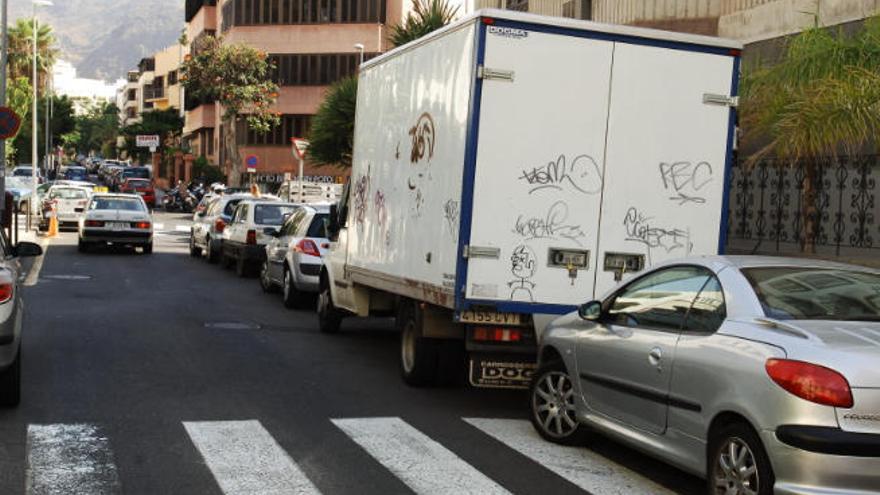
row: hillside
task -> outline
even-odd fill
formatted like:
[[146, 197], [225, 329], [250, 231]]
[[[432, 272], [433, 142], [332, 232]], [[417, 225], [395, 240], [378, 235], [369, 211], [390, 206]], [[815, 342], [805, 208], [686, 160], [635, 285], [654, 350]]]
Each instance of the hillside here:
[[[62, 56], [76, 66], [81, 77], [99, 78], [112, 81], [124, 76], [127, 70], [134, 68], [141, 58], [175, 43], [184, 27], [183, 0], [54, 0], [55, 6], [40, 8], [40, 22], [49, 22], [55, 30]], [[10, 2], [9, 18], [11, 23], [19, 17], [29, 17], [31, 13], [30, 2]]]

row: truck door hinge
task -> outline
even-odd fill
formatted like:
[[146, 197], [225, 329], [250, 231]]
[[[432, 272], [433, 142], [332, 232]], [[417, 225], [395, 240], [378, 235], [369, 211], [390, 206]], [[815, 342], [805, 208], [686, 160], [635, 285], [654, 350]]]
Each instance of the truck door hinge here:
[[485, 80], [497, 80], [513, 82], [515, 74], [513, 70], [507, 70], [493, 69], [480, 65], [477, 69], [477, 78]]
[[735, 108], [738, 107], [739, 100], [739, 96], [730, 96], [721, 94], [703, 93], [703, 103], [705, 104], [726, 106]]
[[473, 258], [477, 258], [500, 259], [500, 248], [494, 247], [488, 247], [464, 245], [463, 257], [468, 259]]

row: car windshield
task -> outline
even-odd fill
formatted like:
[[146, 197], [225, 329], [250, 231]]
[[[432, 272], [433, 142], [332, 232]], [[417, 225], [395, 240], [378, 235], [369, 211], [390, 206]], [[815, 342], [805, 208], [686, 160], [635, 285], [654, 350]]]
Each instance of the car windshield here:
[[255, 224], [266, 225], [281, 225], [283, 222], [286, 214], [292, 213], [297, 207], [293, 205], [275, 204], [259, 204], [255, 206], [254, 215], [254, 220]]
[[123, 177], [129, 177], [148, 178], [150, 177], [149, 170], [146, 168], [137, 167], [139, 168], [128, 168], [123, 170]]
[[32, 176], [33, 172], [33, 168], [17, 168], [13, 170], [13, 174], [12, 175], [16, 177], [28, 177]]
[[755, 292], [767, 317], [782, 320], [799, 320], [880, 321], [880, 274], [864, 271], [799, 267], [755, 267], [742, 270]]
[[83, 199], [87, 198], [87, 194], [85, 190], [74, 188], [54, 188], [49, 191], [49, 199]]
[[143, 211], [144, 209], [140, 201], [133, 199], [113, 197], [114, 198], [104, 197], [100, 198], [95, 198], [91, 203], [89, 207], [90, 210], [116, 210], [139, 211]]
[[147, 188], [151, 185], [150, 181], [146, 180], [128, 180], [126, 184], [130, 187], [137, 188]]
[[327, 222], [328, 224], [329, 215], [325, 213], [319, 213], [314, 216], [306, 234], [307, 237], [318, 238], [327, 238], [326, 230]]

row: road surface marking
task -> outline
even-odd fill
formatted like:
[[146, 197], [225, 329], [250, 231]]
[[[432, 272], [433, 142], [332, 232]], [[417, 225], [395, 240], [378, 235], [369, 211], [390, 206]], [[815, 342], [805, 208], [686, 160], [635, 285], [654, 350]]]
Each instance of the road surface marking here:
[[24, 286], [35, 286], [38, 282], [41, 269], [49, 247], [49, 243], [47, 239], [43, 239], [40, 243], [44, 254], [35, 258], [29, 271], [24, 281]]
[[527, 420], [507, 419], [462, 418], [468, 423], [516, 451], [584, 490], [594, 495], [618, 494], [622, 495], [639, 494], [671, 494], [672, 492], [653, 482], [583, 447], [567, 447], [551, 443], [541, 438]]
[[154, 223], [154, 230], [161, 230], [165, 228], [164, 224], [160, 223]]
[[415, 492], [421, 494], [505, 494], [509, 492], [465, 462], [453, 453], [399, 418], [356, 418], [352, 419], [333, 419], [332, 422]]
[[187, 225], [176, 225], [175, 228], [176, 231], [181, 232], [189, 232], [191, 231], [191, 227]]
[[50, 424], [48, 425], [29, 425], [27, 436], [27, 469], [26, 494], [70, 494], [74, 493], [103, 494], [117, 493], [122, 491], [109, 442], [107, 438], [99, 434], [97, 426], [88, 424]]
[[317, 489], [288, 455], [257, 420], [243, 421], [183, 422], [183, 424], [191, 439], [201, 454], [224, 494], [316, 494], [320, 493]]

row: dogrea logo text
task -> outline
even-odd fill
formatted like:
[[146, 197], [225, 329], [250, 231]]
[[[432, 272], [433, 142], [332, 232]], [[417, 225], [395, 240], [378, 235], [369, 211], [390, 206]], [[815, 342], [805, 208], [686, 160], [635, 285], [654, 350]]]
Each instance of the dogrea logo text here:
[[512, 38], [522, 39], [528, 36], [528, 32], [524, 30], [520, 29], [504, 27], [493, 26], [489, 26], [488, 31], [490, 34]]

